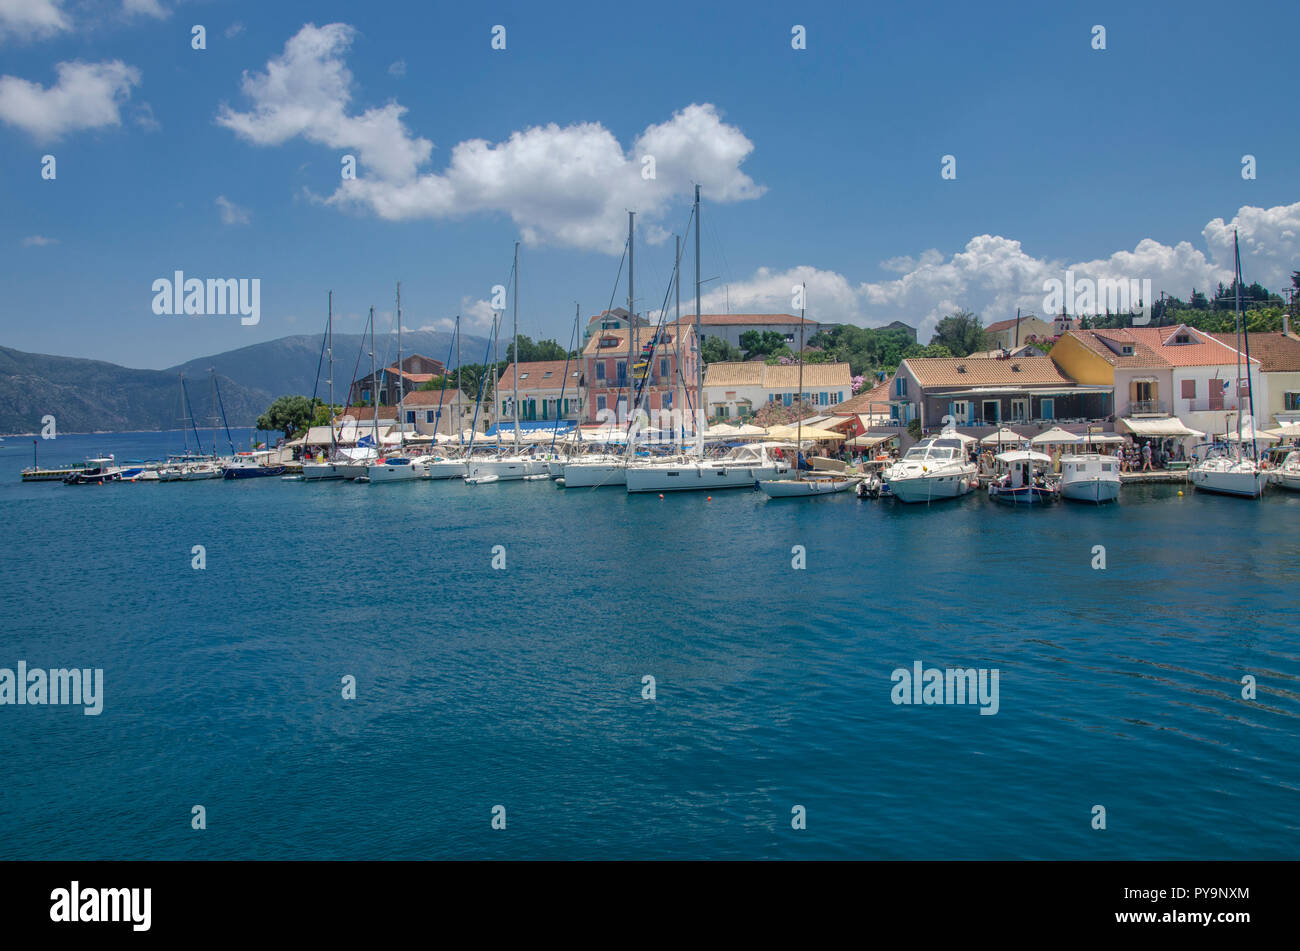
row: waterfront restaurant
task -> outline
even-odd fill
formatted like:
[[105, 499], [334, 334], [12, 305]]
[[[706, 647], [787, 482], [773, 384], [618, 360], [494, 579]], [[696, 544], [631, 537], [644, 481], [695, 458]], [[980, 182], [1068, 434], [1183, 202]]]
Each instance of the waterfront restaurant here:
[[1093, 422], [1113, 416], [1113, 386], [1082, 384], [1066, 375], [1049, 356], [1000, 359], [966, 357], [962, 358], [910, 358], [903, 361], [889, 387], [890, 420], [902, 426], [918, 419], [924, 432], [941, 429], [945, 416], [951, 416], [958, 427], [976, 429], [1012, 425], [1045, 425]]

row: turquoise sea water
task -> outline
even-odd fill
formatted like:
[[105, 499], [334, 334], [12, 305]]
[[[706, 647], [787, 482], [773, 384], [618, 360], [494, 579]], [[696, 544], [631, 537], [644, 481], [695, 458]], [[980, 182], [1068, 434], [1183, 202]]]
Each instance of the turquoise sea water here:
[[[1125, 489], [1119, 505], [1010, 511], [977, 494], [927, 508], [841, 496], [780, 502], [750, 491], [631, 497], [618, 490], [560, 490], [550, 483], [365, 485], [264, 480], [81, 487], [17, 482], [32, 442], [11, 438], [0, 452], [0, 587], [5, 615], [0, 667], [103, 667], [104, 713], [92, 718], [71, 707], [0, 706], [0, 859], [277, 858], [1294, 858], [1300, 851], [1300, 640], [1296, 616], [1300, 496], [1274, 492], [1258, 503], [1154, 487]], [[982, 717], [975, 706], [895, 706], [890, 672], [917, 662], [1000, 670], [999, 713]], [[40, 445], [42, 462], [71, 461], [97, 451], [151, 457], [179, 448], [179, 433], [60, 438]], [[207, 829], [191, 829], [192, 805], [206, 806]], [[1258, 678], [1258, 699], [1241, 698], [1244, 675]], [[192, 546], [206, 546], [207, 569], [191, 568]], [[792, 806], [806, 807], [807, 829], [791, 829]], [[357, 699], [341, 698], [343, 676], [357, 677]], [[1106, 830], [1091, 828], [1093, 805], [1106, 807]], [[645, 674], [656, 677], [657, 699], [641, 699]], [[507, 829], [490, 827], [496, 804], [506, 806]], [[806, 570], [791, 568], [795, 545], [806, 548]], [[495, 545], [505, 546], [506, 570], [491, 568]], [[1095, 545], [1105, 546], [1106, 570], [1092, 569]]]

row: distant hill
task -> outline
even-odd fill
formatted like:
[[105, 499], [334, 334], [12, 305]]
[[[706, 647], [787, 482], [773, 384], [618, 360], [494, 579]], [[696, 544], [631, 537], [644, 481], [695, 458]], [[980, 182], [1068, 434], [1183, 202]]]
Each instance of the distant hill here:
[[[172, 375], [183, 371], [188, 379], [206, 378], [211, 369], [247, 388], [263, 400], [262, 410], [278, 396], [289, 394], [311, 395], [320, 359], [323, 334], [290, 336], [192, 360], [168, 370]], [[333, 337], [335, 401], [344, 402], [355, 370], [357, 379], [369, 372], [369, 349], [362, 351], [364, 335], [336, 333]], [[448, 332], [415, 331], [402, 334], [403, 356], [418, 354], [446, 362], [454, 334]], [[481, 362], [487, 343], [487, 338], [463, 335], [461, 359], [467, 364]], [[394, 363], [397, 357], [395, 333], [387, 337], [377, 334], [375, 361], [380, 366]], [[325, 396], [326, 367], [321, 365], [320, 395]], [[455, 367], [454, 353], [449, 365]]]
[[[184, 373], [193, 414], [199, 419], [200, 428], [211, 425], [212, 405], [209, 369], [215, 369], [222, 400], [230, 426], [250, 426], [278, 395], [311, 394], [319, 360], [322, 334], [282, 338], [195, 360], [164, 371], [133, 369], [102, 361], [31, 353], [0, 347], [0, 433], [38, 432], [43, 415], [54, 414], [60, 433], [179, 429], [186, 414], [182, 409], [178, 373]], [[358, 334], [334, 334], [335, 400], [343, 403], [363, 338]], [[443, 332], [403, 333], [403, 354], [418, 353], [445, 361], [452, 336]], [[481, 361], [487, 338], [464, 336], [461, 354], [466, 363]], [[392, 363], [396, 356], [395, 336], [389, 353], [386, 339], [378, 338], [376, 361]], [[362, 355], [363, 370], [368, 370], [369, 355]]]

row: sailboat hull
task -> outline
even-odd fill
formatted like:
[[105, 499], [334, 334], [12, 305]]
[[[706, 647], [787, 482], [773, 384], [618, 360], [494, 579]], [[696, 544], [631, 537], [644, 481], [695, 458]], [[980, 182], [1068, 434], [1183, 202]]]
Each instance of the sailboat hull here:
[[1258, 471], [1230, 471], [1195, 468], [1191, 471], [1191, 481], [1197, 490], [1217, 494], [1253, 498], [1261, 496], [1266, 480], [1266, 474]]
[[682, 491], [709, 491], [732, 488], [753, 488], [754, 484], [788, 477], [788, 467], [771, 465], [739, 466], [728, 466], [705, 464], [696, 465], [631, 467], [626, 470], [626, 484], [628, 493]]
[[569, 464], [564, 466], [562, 472], [565, 488], [591, 488], [605, 486], [627, 486], [627, 467], [621, 464], [609, 463], [611, 464]]
[[304, 463], [302, 467], [302, 480], [307, 481], [317, 481], [339, 479], [341, 476], [336, 465], [331, 463]]
[[863, 480], [856, 478], [842, 479], [772, 480], [759, 482], [759, 488], [771, 498], [789, 498], [812, 497], [839, 493], [853, 490]]
[[548, 475], [545, 461], [539, 460], [515, 459], [517, 460], [497, 460], [476, 462], [468, 466], [468, 477], [480, 480], [486, 476], [493, 475], [497, 477], [497, 481], [518, 481], [532, 475]]

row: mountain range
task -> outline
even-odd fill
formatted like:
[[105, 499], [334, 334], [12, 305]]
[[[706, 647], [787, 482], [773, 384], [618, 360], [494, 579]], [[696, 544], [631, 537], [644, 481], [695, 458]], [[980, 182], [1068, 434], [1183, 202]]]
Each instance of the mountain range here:
[[[184, 375], [191, 410], [201, 428], [212, 424], [213, 404], [210, 371], [214, 370], [221, 399], [230, 426], [251, 426], [277, 396], [296, 394], [311, 395], [320, 368], [319, 396], [326, 396], [326, 367], [321, 365], [322, 334], [289, 336], [201, 358], [163, 370], [132, 369], [103, 361], [29, 353], [0, 346], [0, 433], [27, 433], [40, 431], [44, 415], [54, 415], [59, 433], [180, 429], [189, 412], [183, 411], [179, 373]], [[343, 403], [351, 380], [369, 372], [369, 350], [362, 352], [363, 334], [333, 334], [335, 402]], [[439, 331], [415, 331], [403, 334], [403, 354], [417, 353], [446, 362], [453, 334]], [[463, 335], [463, 356], [467, 363], [480, 358], [487, 338]], [[376, 358], [380, 365], [393, 363], [396, 357], [395, 336], [392, 341], [377, 339]]]

